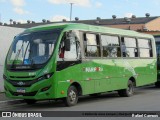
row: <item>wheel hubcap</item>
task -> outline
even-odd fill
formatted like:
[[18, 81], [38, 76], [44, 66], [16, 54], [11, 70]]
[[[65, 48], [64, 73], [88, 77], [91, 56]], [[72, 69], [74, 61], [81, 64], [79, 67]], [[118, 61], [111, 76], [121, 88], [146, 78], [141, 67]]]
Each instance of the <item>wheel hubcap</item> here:
[[133, 89], [132, 85], [128, 85], [128, 92], [129, 94], [133, 94]]
[[69, 94], [70, 101], [73, 102], [76, 100], [76, 94], [72, 89]]

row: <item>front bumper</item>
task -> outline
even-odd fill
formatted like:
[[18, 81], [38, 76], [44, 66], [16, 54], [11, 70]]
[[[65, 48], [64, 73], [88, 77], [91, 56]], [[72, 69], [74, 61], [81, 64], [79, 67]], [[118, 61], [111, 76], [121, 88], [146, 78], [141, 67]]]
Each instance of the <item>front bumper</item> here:
[[[49, 99], [53, 99], [55, 98], [55, 94], [53, 90], [54, 85], [53, 87], [52, 83], [53, 84], [51, 79], [46, 79], [48, 80], [43, 80], [35, 83], [28, 87], [18, 87], [5, 80], [4, 84], [5, 92], [6, 96], [10, 98], [17, 99], [33, 99], [38, 100]], [[17, 92], [17, 89], [25, 89], [25, 92]], [[44, 88], [48, 88], [49, 89], [44, 89]]]

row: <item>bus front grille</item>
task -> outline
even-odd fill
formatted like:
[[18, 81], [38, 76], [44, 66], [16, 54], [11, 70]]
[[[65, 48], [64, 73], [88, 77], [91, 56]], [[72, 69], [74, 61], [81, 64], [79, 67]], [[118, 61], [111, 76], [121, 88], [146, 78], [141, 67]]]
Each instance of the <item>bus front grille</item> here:
[[29, 87], [35, 83], [39, 81], [37, 80], [22, 80], [24, 81], [20, 80], [7, 80], [7, 82], [8, 82], [14, 86], [15, 87]]
[[36, 76], [10, 76], [10, 78], [34, 78]]
[[10, 91], [11, 94], [15, 96], [20, 96], [18, 95], [27, 96], [35, 96], [38, 91], [30, 92], [22, 93]]

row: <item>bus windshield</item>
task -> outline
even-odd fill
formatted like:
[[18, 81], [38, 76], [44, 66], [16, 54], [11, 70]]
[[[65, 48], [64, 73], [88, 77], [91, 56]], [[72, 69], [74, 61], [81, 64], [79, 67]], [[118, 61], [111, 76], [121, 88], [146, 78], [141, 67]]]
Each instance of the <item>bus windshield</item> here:
[[52, 31], [39, 32], [27, 33], [23, 33], [18, 36], [16, 36], [12, 44], [7, 57], [7, 65], [16, 66], [26, 66], [37, 65], [46, 63], [51, 56], [53, 52], [54, 48], [54, 46], [58, 38], [60, 32], [56, 31], [58, 30], [54, 30]]

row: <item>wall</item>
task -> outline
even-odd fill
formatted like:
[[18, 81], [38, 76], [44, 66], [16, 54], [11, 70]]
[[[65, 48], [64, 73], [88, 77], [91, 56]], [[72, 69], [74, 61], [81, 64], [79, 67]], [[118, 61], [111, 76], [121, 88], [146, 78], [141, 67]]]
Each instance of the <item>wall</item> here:
[[24, 29], [11, 27], [1, 26], [0, 27], [0, 91], [3, 91], [4, 90], [3, 83], [3, 70], [5, 58], [9, 48], [15, 35], [16, 35], [22, 32]]

